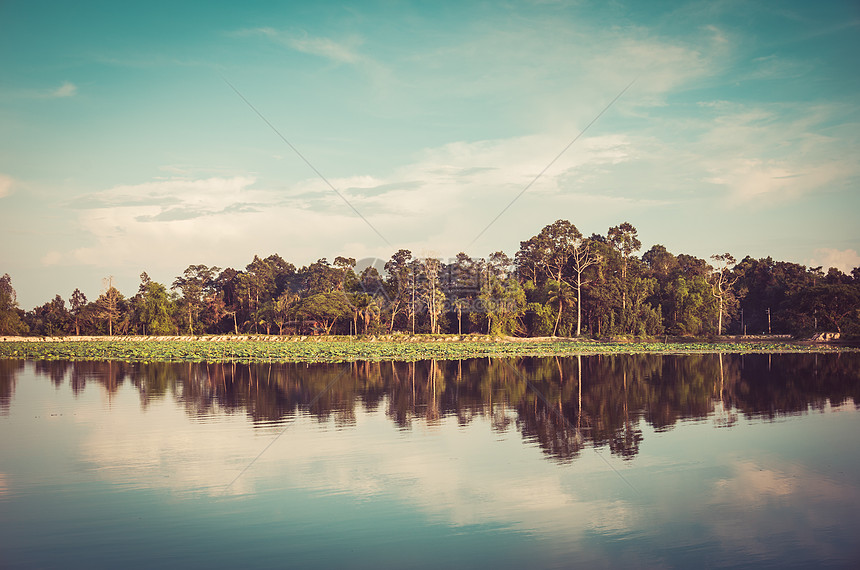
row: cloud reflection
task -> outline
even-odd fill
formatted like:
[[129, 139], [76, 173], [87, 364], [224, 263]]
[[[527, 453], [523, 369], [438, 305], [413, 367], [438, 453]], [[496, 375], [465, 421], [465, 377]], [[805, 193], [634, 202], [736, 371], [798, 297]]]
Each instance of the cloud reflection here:
[[815, 553], [821, 562], [837, 560], [851, 554], [834, 549], [831, 541], [820, 541], [821, 536], [839, 537], [850, 544], [852, 531], [840, 522], [851, 520], [860, 507], [860, 493], [856, 487], [830, 478], [826, 475], [800, 465], [772, 466], [753, 461], [740, 461], [732, 466], [732, 476], [715, 480], [708, 509], [714, 509], [719, 515], [708, 517], [706, 521], [713, 535], [719, 539], [727, 550], [744, 552], [754, 556], [770, 558], [784, 555], [786, 551], [797, 550]]
[[[800, 355], [726, 357], [722, 384], [716, 356], [584, 358], [581, 372], [565, 368], [576, 363], [537, 359], [521, 362], [524, 373], [572, 423], [581, 417], [585, 443], [574, 456], [562, 455], [550, 443], [565, 437], [515, 376], [504, 376], [511, 368], [481, 361], [331, 365], [242, 365], [39, 363], [33, 367], [58, 388], [68, 379], [80, 441], [76, 450], [91, 474], [116, 490], [152, 490], [176, 496], [260, 500], [288, 509], [309, 497], [333, 497], [377, 511], [393, 504], [424, 521], [460, 529], [485, 525], [590, 548], [595, 540], [660, 550], [699, 552], [714, 548], [726, 557], [738, 552], [776, 560], [794, 548], [837, 561], [860, 507], [857, 485], [818, 466], [817, 426], [832, 426], [822, 435], [835, 445], [856, 431], [854, 360], [846, 354], [832, 357]], [[642, 444], [629, 454], [611, 443], [621, 428], [641, 433]], [[717, 431], [710, 420], [723, 408], [748, 419]], [[825, 455], [849, 473], [858, 459], [850, 455]], [[756, 430], [749, 446], [736, 438], [746, 430]], [[638, 492], [634, 492], [606, 465], [607, 460]], [[828, 537], [821, 546], [808, 537]], [[331, 386], [332, 375], [344, 380]], [[559, 365], [566, 381], [558, 382]]]
[[[440, 523], [456, 526], [493, 524], [528, 532], [577, 535], [596, 529], [604, 533], [625, 531], [637, 518], [631, 506], [624, 501], [582, 497], [571, 488], [562, 466], [544, 461], [538, 448], [523, 446], [514, 432], [500, 437], [483, 418], [464, 428], [453, 418], [446, 418], [435, 426], [421, 425], [412, 433], [395, 429], [382, 411], [357, 413], [355, 427], [346, 431], [336, 429], [334, 417], [323, 423], [305, 414], [297, 418], [260, 460], [232, 486], [226, 486], [283, 427], [276, 426], [260, 431], [244, 417], [219, 415], [216, 420], [191, 424], [185, 412], [171, 400], [151, 404], [145, 412], [122, 404], [132, 396], [122, 389], [112, 403], [125, 411], [102, 416], [98, 425], [81, 444], [80, 453], [101, 479], [124, 489], [160, 489], [181, 495], [204, 494], [212, 497], [272, 493], [288, 502], [293, 492], [349, 496], [362, 502], [390, 498], [415, 508]], [[600, 470], [600, 466], [585, 463], [583, 471]]]

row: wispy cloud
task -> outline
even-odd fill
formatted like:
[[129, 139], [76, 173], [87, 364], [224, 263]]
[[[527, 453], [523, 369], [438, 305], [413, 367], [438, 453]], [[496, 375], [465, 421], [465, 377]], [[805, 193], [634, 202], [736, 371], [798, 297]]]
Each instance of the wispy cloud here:
[[0, 199], [11, 194], [13, 190], [14, 181], [12, 177], [4, 174], [0, 173]]
[[34, 100], [47, 99], [72, 98], [78, 94], [78, 87], [73, 82], [65, 81], [57, 87], [47, 88], [20, 87], [18, 88], [0, 88], [0, 94], [3, 98], [18, 99], [30, 99]]
[[829, 134], [828, 124], [843, 111], [838, 107], [815, 107], [760, 104], [754, 107], [721, 103], [703, 107], [713, 114], [704, 112], [690, 123], [693, 131], [687, 148], [696, 154], [698, 163], [706, 174], [702, 180], [725, 188], [729, 205], [754, 204], [766, 206], [793, 200], [808, 194], [842, 189], [860, 175], [860, 169], [849, 148], [857, 145], [857, 137], [834, 136]]
[[45, 266], [51, 266], [60, 264], [62, 260], [62, 254], [56, 250], [52, 250], [47, 253], [41, 257], [40, 262]]
[[809, 266], [814, 267], [822, 267], [825, 272], [830, 268], [834, 267], [849, 275], [853, 268], [860, 267], [860, 254], [856, 251], [852, 249], [839, 250], [832, 248], [821, 248], [816, 250], [814, 259], [809, 260]]
[[[250, 239], [259, 239], [261, 243], [288, 244], [293, 260], [318, 255], [320, 245], [306, 238], [319, 235], [320, 228], [327, 227], [323, 246], [338, 251], [364, 253], [364, 246], [355, 244], [363, 235], [362, 222], [335, 204], [322, 208], [304, 198], [294, 199], [281, 193], [255, 188], [255, 177], [235, 176], [197, 179], [173, 179], [118, 186], [82, 197], [73, 202], [78, 209], [77, 224], [86, 245], [65, 251], [52, 252], [42, 259], [45, 264], [77, 264], [120, 268], [125, 267], [168, 268], [172, 271], [194, 259], [222, 265], [246, 261]], [[325, 200], [331, 193], [326, 189], [313, 198]]]
[[195, 208], [201, 212], [216, 212], [247, 195], [255, 181], [255, 177], [245, 176], [215, 177], [195, 179], [180, 177], [132, 185], [119, 185], [106, 190], [81, 196], [71, 201], [69, 206], [85, 209], [147, 207], [155, 207], [162, 211], [179, 207], [186, 209]]
[[[277, 192], [259, 187], [254, 176], [194, 178], [180, 177], [132, 185], [121, 185], [73, 199], [70, 204], [78, 210], [78, 225], [89, 238], [90, 245], [48, 256], [43, 262], [125, 266], [131, 264], [147, 266], [171, 259], [176, 266], [217, 252], [219, 264], [228, 264], [230, 256], [247, 257], [248, 235], [265, 236], [265, 242], [289, 244], [291, 258], [297, 261], [348, 251], [354, 256], [388, 255], [392, 252], [366, 246], [367, 228], [318, 178], [309, 178]], [[487, 214], [487, 205], [510, 197], [547, 165], [545, 161], [567, 142], [561, 136], [531, 135], [504, 139], [453, 143], [425, 150], [417, 159], [384, 175], [365, 174], [330, 179], [357, 209], [401, 246], [419, 250], [431, 242], [445, 256], [464, 248], [474, 233], [473, 226]], [[649, 207], [639, 196], [612, 195], [593, 190], [587, 182], [599, 182], [613, 166], [632, 159], [632, 142], [625, 136], [609, 135], [583, 140], [580, 148], [561, 159], [534, 189], [539, 200], [525, 204], [520, 214], [545, 218], [546, 204], [583, 203], [613, 207]]]
[[354, 63], [362, 59], [352, 47], [341, 43], [336, 42], [328, 38], [321, 38], [305, 37], [301, 38], [293, 37], [286, 40], [288, 45], [297, 50], [302, 52], [327, 58], [336, 61], [346, 63]]
[[293, 33], [268, 27], [239, 30], [234, 35], [242, 36], [255, 35], [266, 37], [279, 44], [300, 52], [321, 57], [335, 62], [353, 64], [367, 60], [356, 50], [362, 41], [354, 36], [347, 41], [336, 41], [329, 38], [311, 36], [304, 32]]
[[78, 90], [77, 86], [70, 82], [66, 81], [58, 88], [51, 92], [50, 96], [56, 98], [72, 97], [76, 95]]
[[155, 215], [140, 215], [134, 219], [139, 222], [152, 222], [173, 221], [188, 220], [207, 215], [207, 210], [196, 208], [174, 207], [163, 210]]

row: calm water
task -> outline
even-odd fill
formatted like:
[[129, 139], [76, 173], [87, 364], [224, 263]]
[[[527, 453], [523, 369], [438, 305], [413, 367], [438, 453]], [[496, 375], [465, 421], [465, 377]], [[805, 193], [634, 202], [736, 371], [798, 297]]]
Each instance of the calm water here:
[[857, 567], [860, 563], [860, 409], [860, 354], [754, 355], [633, 356], [325, 365], [187, 365], [0, 361], [0, 567], [172, 567], [195, 568], [272, 567], [328, 568], [549, 567], [595, 566], [610, 567]]

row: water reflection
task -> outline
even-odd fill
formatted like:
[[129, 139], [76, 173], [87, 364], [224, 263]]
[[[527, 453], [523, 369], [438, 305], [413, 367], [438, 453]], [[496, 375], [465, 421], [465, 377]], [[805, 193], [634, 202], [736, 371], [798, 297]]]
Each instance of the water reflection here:
[[151, 364], [0, 361], [0, 427], [9, 437], [0, 438], [0, 557], [3, 567], [66, 567], [69, 560], [96, 567], [280, 567], [287, 563], [299, 567], [695, 567], [736, 566], [857, 567], [856, 530], [860, 508], [858, 432], [858, 354], [816, 355], [601, 356], [576, 358], [322, 365]]
[[[742, 418], [765, 420], [834, 407], [860, 405], [860, 356], [856, 353], [748, 355], [726, 354], [682, 355], [627, 355], [509, 360], [475, 359], [459, 361], [361, 362], [346, 364], [207, 364], [38, 361], [34, 370], [59, 388], [67, 383], [75, 395], [81, 395], [88, 384], [96, 384], [111, 398], [123, 384], [133, 386], [139, 395], [141, 410], [164, 398], [173, 398], [193, 419], [228, 414], [247, 414], [258, 428], [281, 424], [303, 413], [341, 429], [355, 425], [357, 409], [372, 413], [384, 406], [386, 417], [401, 429], [410, 429], [417, 421], [428, 426], [438, 425], [444, 418], [455, 417], [461, 427], [481, 416], [500, 434], [515, 428], [526, 441], [537, 443], [546, 455], [562, 463], [574, 460], [586, 446], [608, 447], [612, 454], [628, 460], [638, 455], [645, 425], [657, 433], [671, 429], [681, 421], [710, 419], [718, 427], [732, 427]], [[0, 413], [8, 414], [23, 361], [0, 361]]]
[[4, 360], [0, 359], [0, 416], [4, 415], [8, 415], [12, 398], [14, 394], [18, 376], [20, 372], [24, 367], [24, 361], [12, 360]]

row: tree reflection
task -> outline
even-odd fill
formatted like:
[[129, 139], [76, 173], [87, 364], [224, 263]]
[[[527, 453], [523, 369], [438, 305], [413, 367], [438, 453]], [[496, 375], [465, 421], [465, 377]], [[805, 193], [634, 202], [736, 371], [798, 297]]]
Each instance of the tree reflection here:
[[0, 415], [8, 415], [15, 390], [19, 373], [25, 368], [25, 361], [21, 360], [0, 360]]
[[[257, 425], [289, 422], [298, 415], [308, 415], [343, 430], [355, 425], [360, 408], [368, 412], [380, 410], [400, 429], [409, 430], [414, 424], [435, 425], [450, 416], [463, 426], [478, 418], [484, 418], [495, 432], [503, 433], [514, 429], [555, 461], [568, 462], [578, 457], [586, 446], [608, 447], [611, 453], [627, 460], [636, 457], [644, 437], [642, 428], [647, 425], [656, 431], [672, 429], [679, 421], [712, 418], [718, 428], [736, 425], [739, 415], [766, 420], [842, 405], [860, 404], [860, 354], [856, 353], [806, 354], [606, 355], [564, 358], [474, 359], [457, 361], [359, 362], [340, 364], [300, 364], [57, 362], [34, 362], [35, 372], [60, 387], [66, 381], [77, 396], [90, 384], [96, 384], [112, 396], [126, 381], [138, 391], [143, 409], [167, 397], [179, 402], [193, 419], [222, 414], [246, 414]], [[0, 413], [8, 413], [18, 376], [25, 361], [0, 361]]]

